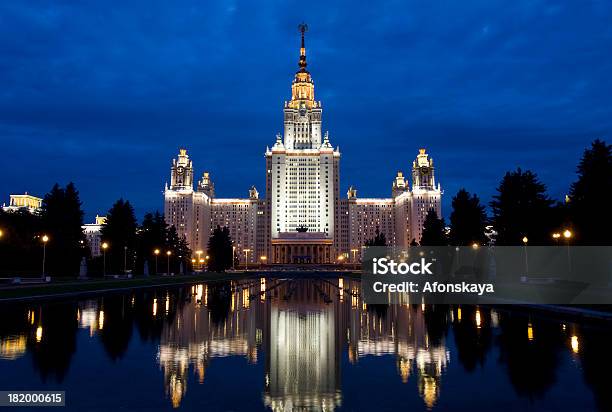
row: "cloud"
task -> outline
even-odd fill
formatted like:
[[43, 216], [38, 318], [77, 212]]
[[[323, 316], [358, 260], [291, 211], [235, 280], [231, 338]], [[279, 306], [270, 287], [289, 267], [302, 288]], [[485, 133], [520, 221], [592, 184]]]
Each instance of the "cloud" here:
[[[504, 171], [526, 164], [540, 174], [557, 197], [573, 178], [577, 159], [592, 138], [609, 138], [611, 129], [612, 59], [610, 55], [612, 6], [608, 2], [566, 3], [547, 1], [520, 1], [505, 3], [503, 14], [497, 3], [483, 0], [466, 2], [389, 1], [358, 5], [354, 2], [311, 2], [306, 10], [299, 1], [239, 2], [186, 2], [179, 6], [163, 1], [131, 2], [118, 4], [59, 2], [7, 2], [0, 4], [0, 141], [11, 161], [0, 163], [0, 196], [16, 191], [43, 192], [56, 181], [80, 180], [86, 209], [94, 214], [121, 194], [143, 210], [162, 207], [159, 193], [167, 177], [169, 163], [178, 146], [188, 146], [199, 171], [211, 170], [221, 195], [242, 196], [252, 182], [263, 189], [263, 152], [282, 128], [282, 104], [290, 95], [289, 86], [297, 66], [298, 23], [305, 20], [311, 29], [307, 35], [308, 61], [324, 111], [324, 127], [342, 150], [342, 193], [350, 182], [359, 186], [362, 195], [387, 196], [396, 169], [407, 169], [419, 146], [426, 146], [436, 159], [441, 183], [447, 188], [446, 200], [462, 184], [487, 197]], [[44, 165], [44, 174], [38, 167], [18, 172], [14, 165]], [[373, 165], [364, 171], [364, 161]]]

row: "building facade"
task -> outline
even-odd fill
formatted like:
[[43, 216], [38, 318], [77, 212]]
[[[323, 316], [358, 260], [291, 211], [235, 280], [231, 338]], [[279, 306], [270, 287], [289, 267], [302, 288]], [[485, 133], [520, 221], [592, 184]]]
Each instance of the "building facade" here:
[[305, 40], [306, 25], [300, 25], [301, 43], [298, 67], [291, 86], [291, 100], [285, 102], [283, 107], [284, 133], [277, 135], [273, 146], [265, 149], [266, 191], [261, 200], [255, 187], [250, 188], [248, 199], [223, 199], [215, 197], [214, 185], [208, 172], [204, 172], [194, 189], [194, 168], [186, 149], [180, 149], [178, 157], [172, 161], [170, 184], [165, 186], [165, 216], [168, 224], [175, 226], [180, 236], [185, 236], [193, 251], [204, 250], [214, 227], [229, 227], [239, 262], [261, 262], [281, 264], [310, 263], [334, 263], [338, 261], [359, 261], [364, 243], [381, 232], [385, 235], [388, 245], [408, 247], [412, 241], [419, 242], [423, 223], [429, 209], [434, 209], [441, 216], [441, 189], [435, 178], [433, 161], [423, 148], [412, 163], [412, 188], [401, 171], [394, 179], [390, 198], [358, 198], [355, 187], [349, 187], [346, 200], [340, 198], [340, 149], [332, 146], [328, 132], [322, 133], [323, 106], [315, 99], [314, 83], [307, 67]]
[[84, 224], [82, 227], [84, 233], [86, 237], [87, 243], [92, 257], [97, 257], [102, 255], [101, 248], [101, 230], [106, 221], [106, 217], [96, 215], [94, 223]]
[[26, 211], [33, 214], [37, 214], [41, 211], [43, 199], [29, 194], [27, 192], [24, 194], [11, 194], [10, 197], [9, 205], [3, 204], [2, 208], [5, 212]]

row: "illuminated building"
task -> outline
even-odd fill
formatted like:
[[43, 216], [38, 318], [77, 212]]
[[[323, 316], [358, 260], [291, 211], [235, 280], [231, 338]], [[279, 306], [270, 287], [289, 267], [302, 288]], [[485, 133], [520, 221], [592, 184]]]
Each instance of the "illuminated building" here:
[[39, 213], [41, 209], [42, 205], [42, 198], [30, 195], [26, 192], [25, 194], [11, 194], [10, 197], [9, 205], [3, 204], [2, 209], [7, 212], [11, 212], [23, 210], [35, 214]]
[[95, 223], [85, 224], [82, 226], [92, 257], [101, 256], [101, 231], [102, 225], [104, 225], [106, 221], [106, 217], [96, 215], [95, 219]]
[[221, 199], [215, 197], [213, 184], [209, 173], [205, 172], [194, 190], [194, 169], [186, 149], [181, 149], [171, 168], [171, 183], [165, 187], [165, 216], [168, 224], [175, 226], [180, 236], [185, 236], [192, 250], [205, 250], [212, 229], [218, 226], [227, 227], [235, 243], [238, 261], [242, 262], [247, 259], [246, 249], [253, 251], [248, 257], [250, 263], [258, 262], [260, 256], [266, 256], [268, 263], [335, 263], [341, 255], [343, 261], [360, 260], [362, 246], [378, 232], [385, 234], [388, 246], [408, 247], [413, 240], [419, 242], [426, 213], [432, 208], [441, 216], [441, 186], [436, 181], [433, 159], [421, 148], [411, 168], [412, 188], [402, 172], [398, 173], [392, 184], [392, 198], [358, 198], [356, 189], [351, 185], [345, 199], [340, 198], [339, 148], [332, 146], [328, 131], [323, 134], [322, 121], [323, 110], [321, 101], [315, 100], [314, 83], [307, 66], [305, 42], [306, 25], [300, 25], [301, 43], [298, 69], [291, 84], [291, 100], [285, 102], [283, 108], [284, 132], [276, 136], [276, 142], [265, 150], [266, 192], [261, 200], [256, 189], [252, 186], [247, 199]]

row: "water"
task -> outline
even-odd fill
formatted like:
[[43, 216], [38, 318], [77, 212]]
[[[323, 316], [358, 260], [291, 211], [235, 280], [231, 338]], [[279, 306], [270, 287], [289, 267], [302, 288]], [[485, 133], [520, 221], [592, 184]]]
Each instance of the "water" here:
[[572, 411], [612, 410], [612, 392], [609, 388], [611, 330], [604, 325], [587, 325], [506, 308], [430, 306], [366, 306], [360, 299], [360, 282], [346, 278], [292, 279], [254, 278], [231, 282], [221, 282], [110, 295], [96, 298], [0, 305], [0, 390], [65, 390], [68, 411], [137, 410], [287, 410], [353, 411], [358, 410]]

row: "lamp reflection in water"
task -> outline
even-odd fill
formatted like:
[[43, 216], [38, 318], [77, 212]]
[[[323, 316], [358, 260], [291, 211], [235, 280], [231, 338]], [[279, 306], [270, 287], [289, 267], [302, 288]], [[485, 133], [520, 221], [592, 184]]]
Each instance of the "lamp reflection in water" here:
[[574, 335], [572, 337], [571, 335], [570, 342], [571, 348], [574, 354], [579, 352], [579, 343], [578, 336]]

